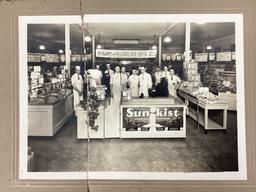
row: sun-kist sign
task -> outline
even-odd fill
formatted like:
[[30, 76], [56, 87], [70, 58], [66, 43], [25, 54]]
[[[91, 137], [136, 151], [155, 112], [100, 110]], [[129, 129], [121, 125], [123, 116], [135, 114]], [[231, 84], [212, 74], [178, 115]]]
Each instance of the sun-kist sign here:
[[[133, 134], [137, 137], [141, 136], [144, 137], [153, 137], [151, 136], [159, 137], [157, 136], [163, 137], [162, 133], [165, 133], [166, 137], [171, 137], [184, 131], [184, 121], [183, 117], [184, 113], [184, 107], [162, 107], [158, 106], [150, 107], [137, 107], [133, 106], [131, 107], [122, 107], [122, 130], [121, 137], [132, 136]], [[176, 133], [172, 135], [175, 131]]]
[[119, 50], [101, 49], [96, 49], [96, 57], [107, 58], [155, 58], [157, 54], [157, 50]]

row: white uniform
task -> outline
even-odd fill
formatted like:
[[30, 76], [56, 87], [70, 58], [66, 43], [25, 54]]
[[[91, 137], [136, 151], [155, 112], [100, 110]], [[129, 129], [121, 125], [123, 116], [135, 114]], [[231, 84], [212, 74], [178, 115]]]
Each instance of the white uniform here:
[[[75, 74], [73, 74], [71, 78], [71, 82], [73, 86], [76, 86], [79, 91], [83, 92], [83, 80], [81, 75], [79, 73], [79, 76], [76, 72]], [[76, 108], [76, 104], [77, 106], [80, 102], [81, 101], [83, 100], [83, 94], [81, 97], [79, 94], [75, 89], [73, 89], [74, 103], [74, 108]]]
[[129, 80], [130, 88], [132, 93], [132, 97], [138, 97], [139, 95], [139, 76], [137, 75], [133, 75], [133, 74], [129, 76]]
[[112, 93], [113, 96], [115, 101], [119, 100], [120, 102], [122, 88], [121, 79], [121, 74], [119, 73], [113, 73], [115, 74], [111, 75], [110, 81], [110, 85], [112, 85], [113, 86]]
[[88, 71], [90, 74], [92, 78], [90, 80], [90, 87], [95, 87], [101, 85], [101, 80], [103, 76], [101, 71], [97, 69], [89, 69]]
[[127, 73], [121, 73], [121, 83], [123, 88], [125, 89], [128, 82], [128, 78], [126, 74]]
[[144, 74], [140, 74], [139, 77], [139, 97], [142, 93], [144, 96], [144, 97], [148, 97], [149, 96], [148, 91], [151, 87], [152, 89], [152, 80], [151, 75], [145, 72]]
[[169, 95], [174, 96], [172, 97], [177, 97], [176, 88], [177, 84], [181, 81], [179, 77], [175, 75], [170, 76], [172, 75], [170, 75], [168, 78], [168, 89]]
[[114, 74], [114, 71], [110, 69], [109, 70], [105, 70], [104, 74], [107, 75], [111, 76], [112, 75]]

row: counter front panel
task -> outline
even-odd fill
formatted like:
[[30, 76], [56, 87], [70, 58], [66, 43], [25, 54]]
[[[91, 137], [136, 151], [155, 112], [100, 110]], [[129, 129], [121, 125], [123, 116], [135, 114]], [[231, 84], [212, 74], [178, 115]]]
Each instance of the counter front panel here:
[[186, 138], [186, 105], [177, 99], [168, 97], [169, 98], [157, 98], [137, 99], [127, 102], [123, 102], [121, 106], [121, 138]]

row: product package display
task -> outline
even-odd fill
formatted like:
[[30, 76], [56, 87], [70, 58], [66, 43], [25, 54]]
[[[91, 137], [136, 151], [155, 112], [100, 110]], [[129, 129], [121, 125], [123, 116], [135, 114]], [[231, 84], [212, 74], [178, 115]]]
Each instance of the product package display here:
[[195, 53], [195, 61], [200, 62], [207, 62], [208, 60], [208, 53]]
[[216, 58], [217, 61], [231, 61], [232, 58], [230, 57], [232, 56], [231, 53], [232, 52], [220, 52], [215, 55], [217, 55]]
[[45, 54], [46, 58], [46, 62], [51, 63], [58, 63], [59, 61], [59, 55], [57, 54]]
[[28, 53], [27, 58], [28, 62], [38, 63], [41, 62], [41, 55], [36, 53]]

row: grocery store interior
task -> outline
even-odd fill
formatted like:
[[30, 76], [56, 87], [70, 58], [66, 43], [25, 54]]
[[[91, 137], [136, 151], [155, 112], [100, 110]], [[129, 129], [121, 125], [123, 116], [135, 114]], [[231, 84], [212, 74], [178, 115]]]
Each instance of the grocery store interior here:
[[[165, 22], [153, 23], [87, 23], [83, 34], [81, 24], [27, 24], [27, 33], [28, 101], [28, 171], [39, 172], [62, 172], [87, 171], [88, 134], [90, 138], [90, 171], [133, 171], [172, 172], [211, 172], [238, 171], [236, 83], [235, 23], [231, 22], [193, 23], [169, 23]], [[110, 80], [115, 72], [117, 66], [125, 70], [124, 74], [129, 78], [134, 70], [139, 79], [144, 68], [152, 82], [148, 91], [149, 96], [141, 93], [134, 97], [129, 79], [123, 88], [119, 99], [110, 95]], [[78, 105], [74, 104], [75, 91], [71, 80], [77, 71], [79, 65], [83, 86], [82, 95], [83, 99]], [[157, 82], [157, 72], [163, 74], [167, 71], [168, 75], [172, 70], [177, 81], [173, 96], [164, 85], [166, 77], [161, 76], [161, 80]], [[88, 101], [95, 96], [95, 102], [88, 107]], [[87, 119], [90, 115], [96, 117], [91, 121]], [[107, 64], [113, 72], [110, 76]], [[165, 109], [170, 115], [164, 114]], [[166, 88], [167, 94], [163, 93]]]

